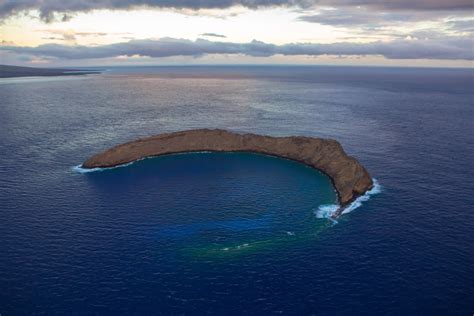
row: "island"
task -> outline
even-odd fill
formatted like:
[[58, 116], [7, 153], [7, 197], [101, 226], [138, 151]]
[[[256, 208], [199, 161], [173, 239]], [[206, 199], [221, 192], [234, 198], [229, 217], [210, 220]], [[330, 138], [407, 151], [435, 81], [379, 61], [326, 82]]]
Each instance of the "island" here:
[[26, 67], [7, 65], [0, 65], [0, 78], [28, 77], [39, 76], [75, 76], [80, 75], [99, 74], [102, 72], [98, 70], [71, 69], [51, 68], [44, 68]]
[[301, 136], [275, 137], [246, 133], [242, 134], [219, 129], [197, 129], [178, 132], [161, 134], [136, 140], [115, 146], [91, 157], [82, 164], [82, 168], [108, 168], [130, 163], [145, 158], [178, 153], [208, 151], [215, 152], [253, 152], [293, 160], [304, 164], [321, 171], [330, 178], [338, 195], [340, 208], [333, 216], [338, 217], [349, 203], [372, 188], [373, 184], [372, 178], [364, 167], [353, 157], [347, 155], [340, 144], [335, 140]]

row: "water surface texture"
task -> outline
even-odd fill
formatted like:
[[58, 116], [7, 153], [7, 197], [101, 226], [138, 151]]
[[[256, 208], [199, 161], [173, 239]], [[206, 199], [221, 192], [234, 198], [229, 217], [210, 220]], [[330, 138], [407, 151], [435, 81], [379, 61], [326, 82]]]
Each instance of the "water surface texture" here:
[[[287, 314], [390, 315], [411, 314], [434, 315], [471, 315], [474, 311], [474, 173], [474, 108], [473, 77], [472, 70], [332, 67], [157, 67], [113, 68], [100, 75], [79, 77], [6, 79], [0, 81], [0, 309], [1, 315], [127, 314]], [[382, 192], [334, 223], [316, 214], [321, 205], [334, 204], [336, 196], [328, 178], [317, 171], [291, 161], [248, 153], [209, 153], [174, 155], [145, 160], [129, 166], [100, 172], [81, 174], [71, 170], [92, 154], [119, 143], [159, 133], [203, 127], [281, 136], [296, 135], [336, 138], [350, 155], [355, 156], [383, 186]]]

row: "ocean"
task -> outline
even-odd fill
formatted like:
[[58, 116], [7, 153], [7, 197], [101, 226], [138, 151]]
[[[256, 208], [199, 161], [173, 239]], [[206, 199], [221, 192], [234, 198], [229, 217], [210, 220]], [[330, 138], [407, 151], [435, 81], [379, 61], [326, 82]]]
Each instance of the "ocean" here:
[[[109, 67], [100, 75], [65, 77], [0, 79], [0, 315], [126, 315], [149, 314], [172, 315], [471, 315], [474, 311], [474, 73], [471, 69], [293, 66], [166, 66], [158, 67]], [[318, 171], [292, 161], [250, 153], [195, 153], [157, 157], [114, 169], [80, 173], [76, 167], [93, 154], [120, 143], [155, 134], [196, 128], [219, 128], [277, 136], [300, 135], [338, 139], [347, 153], [357, 158], [377, 182], [376, 190], [363, 197], [335, 222], [326, 217], [338, 199], [329, 179]]]

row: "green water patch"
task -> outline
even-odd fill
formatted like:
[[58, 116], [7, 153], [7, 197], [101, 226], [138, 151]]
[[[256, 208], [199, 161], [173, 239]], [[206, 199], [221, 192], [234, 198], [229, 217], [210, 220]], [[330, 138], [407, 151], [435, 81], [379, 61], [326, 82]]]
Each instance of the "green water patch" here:
[[[186, 247], [180, 250], [182, 255], [205, 260], [212, 259], [223, 259], [240, 257], [266, 251], [277, 251], [285, 248], [292, 247], [298, 244], [309, 242], [314, 243], [320, 236], [323, 233], [336, 224], [326, 219], [316, 219], [310, 222], [311, 226], [297, 232], [291, 231], [282, 232], [278, 235], [271, 238], [261, 239], [243, 239], [240, 241], [218, 244], [216, 243], [204, 245]], [[311, 209], [310, 214], [314, 213]]]

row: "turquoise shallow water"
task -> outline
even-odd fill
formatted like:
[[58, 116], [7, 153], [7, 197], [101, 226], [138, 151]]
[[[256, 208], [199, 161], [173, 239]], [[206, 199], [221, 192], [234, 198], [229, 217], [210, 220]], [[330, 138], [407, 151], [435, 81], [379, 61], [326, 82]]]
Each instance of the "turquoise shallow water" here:
[[[151, 67], [111, 69], [103, 75], [71, 78], [0, 80], [0, 314], [5, 315], [123, 315], [146, 314], [177, 315], [201, 314], [380, 315], [470, 315], [474, 310], [474, 226], [473, 197], [474, 99], [472, 70], [333, 67]], [[154, 134], [193, 128], [219, 128], [277, 136], [296, 135], [336, 138], [349, 154], [355, 156], [382, 185], [382, 192], [333, 223], [317, 216], [321, 204], [333, 204], [336, 196], [326, 176], [294, 162], [250, 154], [197, 154], [161, 157], [106, 171], [81, 174], [71, 170], [92, 154], [119, 143]]]

